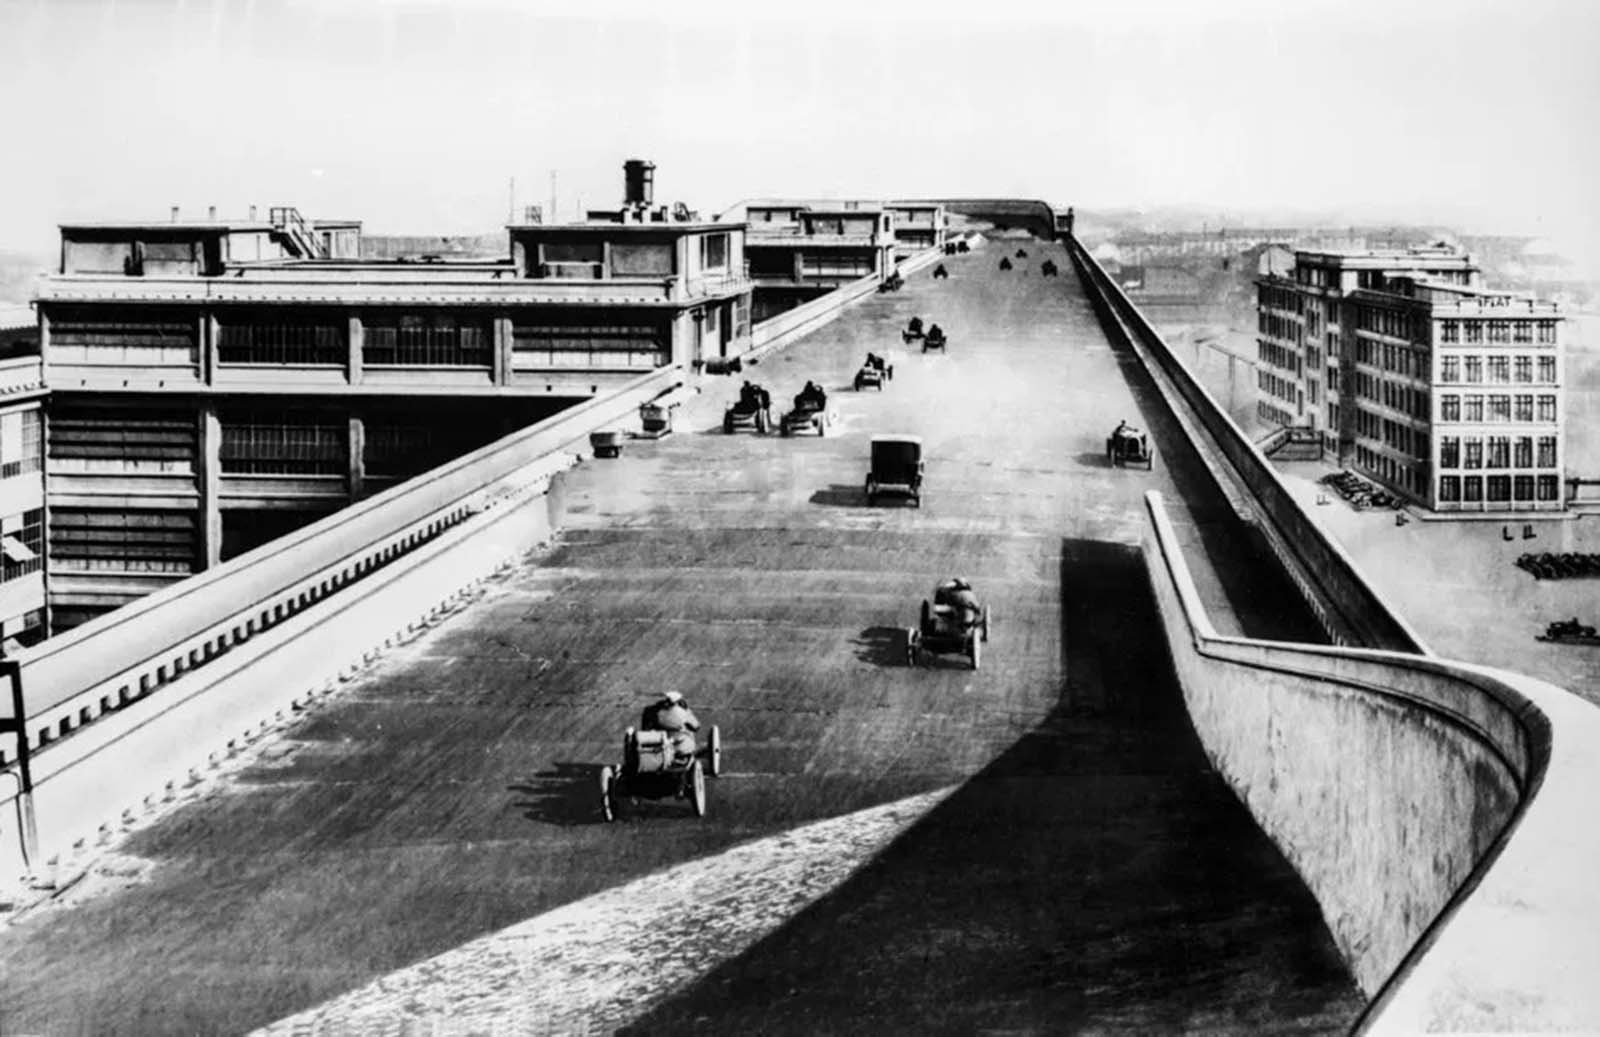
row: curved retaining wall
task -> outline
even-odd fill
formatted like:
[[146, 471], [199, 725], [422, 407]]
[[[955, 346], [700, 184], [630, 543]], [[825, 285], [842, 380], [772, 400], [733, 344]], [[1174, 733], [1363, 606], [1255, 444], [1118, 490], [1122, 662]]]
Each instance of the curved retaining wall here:
[[1427, 650], [1420, 638], [1364, 579], [1344, 550], [1327, 537], [1299, 505], [1270, 463], [1181, 362], [1117, 285], [1078, 242], [1070, 236], [1065, 239], [1071, 257], [1106, 333], [1134, 349], [1228, 498], [1262, 533], [1333, 643], [1426, 654]]
[[1218, 637], [1205, 612], [1158, 494], [1151, 492], [1145, 555], [1175, 669], [1194, 725], [1214, 765], [1305, 879], [1360, 987], [1374, 999], [1362, 1024], [1367, 1032], [1600, 1029], [1600, 986], [1591, 979], [1600, 963], [1600, 883], [1587, 875], [1600, 850], [1586, 796], [1600, 770], [1580, 747], [1600, 743], [1600, 711], [1558, 689], [1529, 678], [1403, 653]]

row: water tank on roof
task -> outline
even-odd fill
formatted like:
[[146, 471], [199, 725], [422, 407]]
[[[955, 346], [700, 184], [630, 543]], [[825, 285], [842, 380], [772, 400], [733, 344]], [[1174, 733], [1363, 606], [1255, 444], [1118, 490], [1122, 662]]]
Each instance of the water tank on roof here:
[[648, 208], [652, 205], [653, 195], [653, 181], [654, 163], [635, 159], [624, 162], [625, 184], [625, 204], [631, 206], [636, 205]]

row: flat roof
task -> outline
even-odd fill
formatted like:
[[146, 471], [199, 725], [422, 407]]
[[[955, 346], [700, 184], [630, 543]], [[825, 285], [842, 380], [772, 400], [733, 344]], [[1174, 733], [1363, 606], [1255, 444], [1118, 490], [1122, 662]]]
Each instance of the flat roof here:
[[521, 223], [504, 225], [507, 231], [550, 231], [592, 233], [612, 233], [619, 230], [635, 233], [660, 233], [716, 231], [748, 227], [745, 221], [722, 222], [714, 221], [669, 221], [633, 222], [590, 221], [566, 223]]

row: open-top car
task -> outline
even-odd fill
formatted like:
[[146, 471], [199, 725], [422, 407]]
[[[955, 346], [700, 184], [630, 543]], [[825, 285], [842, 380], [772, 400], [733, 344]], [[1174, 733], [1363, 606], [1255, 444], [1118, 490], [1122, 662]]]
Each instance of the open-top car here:
[[705, 776], [720, 776], [722, 768], [722, 745], [719, 727], [713, 725], [709, 729], [705, 747], [699, 747], [690, 736], [690, 751], [683, 751], [671, 732], [660, 730], [643, 730], [630, 726], [624, 732], [622, 764], [615, 767], [608, 765], [601, 768], [600, 782], [602, 812], [606, 822], [615, 820], [620, 800], [669, 799], [687, 800], [696, 817], [703, 817], [707, 811]]
[[885, 381], [892, 380], [894, 367], [887, 357], [869, 352], [863, 364], [856, 374], [853, 383], [856, 391], [861, 391], [864, 387], [871, 386], [881, 391]]
[[729, 404], [725, 410], [723, 425], [724, 433], [730, 434], [739, 429], [749, 429], [761, 434], [768, 433], [770, 425], [770, 395], [761, 386], [746, 382], [742, 388], [738, 400]]
[[942, 582], [936, 587], [932, 603], [926, 599], [922, 602], [919, 627], [907, 630], [906, 647], [908, 665], [918, 665], [924, 653], [950, 653], [968, 656], [972, 670], [980, 667], [981, 644], [988, 641], [991, 622], [990, 611], [979, 602], [970, 584], [965, 579], [953, 578]]
[[940, 325], [934, 324], [922, 339], [922, 350], [925, 354], [929, 350], [945, 351], [947, 346], [947, 337]]
[[1592, 645], [1600, 645], [1600, 636], [1594, 626], [1581, 623], [1575, 618], [1568, 620], [1554, 621], [1548, 624], [1545, 632], [1536, 638], [1541, 641], [1560, 643]]
[[1106, 440], [1107, 459], [1113, 467], [1125, 467], [1131, 465], [1140, 465], [1153, 470], [1153, 452], [1148, 443], [1148, 438], [1145, 433], [1124, 423], [1119, 425]]
[[924, 468], [921, 437], [902, 435], [881, 435], [872, 437], [870, 443], [870, 469], [865, 481], [865, 491], [869, 505], [875, 505], [880, 496], [892, 495], [910, 499], [913, 506], [920, 507]]
[[902, 330], [902, 342], [907, 343], [919, 340], [924, 336], [924, 324], [920, 316], [912, 316], [909, 321], [906, 328]]
[[794, 408], [784, 414], [780, 420], [780, 434], [786, 437], [804, 431], [815, 431], [820, 436], [825, 436], [827, 427], [832, 424], [835, 416], [828, 408], [826, 390], [813, 382], [808, 382], [803, 390], [794, 397]]

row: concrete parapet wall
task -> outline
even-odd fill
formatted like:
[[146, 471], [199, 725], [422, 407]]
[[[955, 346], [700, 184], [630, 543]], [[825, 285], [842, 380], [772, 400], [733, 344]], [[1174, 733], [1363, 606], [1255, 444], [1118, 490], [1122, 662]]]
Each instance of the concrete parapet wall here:
[[1586, 873], [1600, 853], [1584, 798], [1600, 769], [1580, 748], [1600, 738], [1600, 711], [1540, 681], [1412, 654], [1219, 637], [1204, 610], [1158, 494], [1148, 494], [1147, 566], [1175, 667], [1193, 722], [1211, 761], [1306, 881], [1358, 983], [1374, 999], [1362, 1026], [1368, 1033], [1600, 1027], [1600, 993], [1589, 978], [1600, 963], [1600, 888]]
[[1272, 465], [1195, 378], [1123, 292], [1074, 238], [1067, 238], [1068, 251], [1107, 334], [1133, 347], [1224, 493], [1245, 520], [1258, 527], [1333, 643], [1426, 654], [1427, 650], [1421, 639], [1359, 572], [1347, 553], [1329, 538], [1297, 502]]

